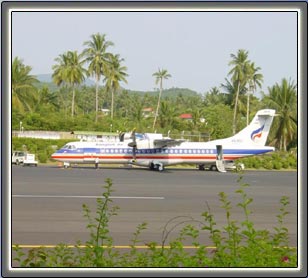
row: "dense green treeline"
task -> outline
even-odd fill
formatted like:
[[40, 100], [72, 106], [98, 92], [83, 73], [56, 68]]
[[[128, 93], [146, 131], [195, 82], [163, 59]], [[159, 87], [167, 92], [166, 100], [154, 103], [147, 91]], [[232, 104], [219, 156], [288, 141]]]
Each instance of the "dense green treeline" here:
[[[268, 140], [268, 144], [285, 151], [297, 147], [297, 84], [283, 77], [270, 87], [261, 91], [263, 80], [262, 69], [249, 59], [248, 51], [241, 49], [235, 54], [230, 54], [230, 70], [223, 84], [218, 84], [207, 92], [200, 94], [189, 89], [175, 88], [164, 88], [164, 79], [173, 78], [167, 69], [159, 69], [153, 75], [153, 80], [159, 87], [158, 91], [138, 92], [123, 88], [129, 71], [125, 66], [123, 58], [118, 54], [114, 54], [109, 50], [114, 44], [101, 34], [94, 34], [84, 44], [84, 50], [80, 53], [69, 50], [55, 58], [55, 63], [52, 68], [52, 84], [39, 82], [35, 76], [31, 75], [31, 66], [24, 64], [21, 58], [15, 57], [12, 63], [12, 129], [60, 131], [86, 130], [91, 131], [130, 131], [135, 128], [141, 132], [156, 132], [171, 135], [178, 138], [182, 133], [197, 134], [206, 134], [210, 140], [229, 136], [240, 130], [248, 124], [259, 109], [266, 108], [275, 109], [277, 113]], [[95, 80], [95, 86], [85, 85], [85, 79], [92, 76]], [[191, 119], [181, 119], [180, 114], [191, 114]], [[256, 97], [257, 91], [261, 98]]]

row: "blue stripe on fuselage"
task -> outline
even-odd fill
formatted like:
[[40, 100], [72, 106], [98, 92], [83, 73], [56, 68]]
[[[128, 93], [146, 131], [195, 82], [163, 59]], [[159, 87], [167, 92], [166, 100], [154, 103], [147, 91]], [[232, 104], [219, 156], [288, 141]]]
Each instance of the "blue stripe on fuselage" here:
[[[216, 149], [186, 149], [172, 148], [166, 149], [156, 148], [154, 149], [137, 149], [135, 153], [142, 154], [161, 154], [184, 155], [207, 155], [205, 154], [212, 155], [217, 155]], [[55, 152], [59, 154], [61, 153], [74, 154], [92, 153], [101, 154], [132, 154], [132, 148], [78, 148], [73, 150], [65, 149], [61, 149]], [[223, 149], [223, 153], [227, 155], [237, 155], [241, 154], [246, 155], [256, 155], [264, 153], [271, 151], [267, 149]]]

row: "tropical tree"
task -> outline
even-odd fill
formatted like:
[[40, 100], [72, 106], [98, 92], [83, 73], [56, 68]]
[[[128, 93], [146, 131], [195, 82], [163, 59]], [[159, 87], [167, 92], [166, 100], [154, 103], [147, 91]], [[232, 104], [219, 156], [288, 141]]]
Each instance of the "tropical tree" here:
[[66, 53], [62, 53], [54, 60], [58, 63], [52, 66], [53, 72], [52, 77], [53, 81], [56, 85], [60, 87], [58, 93], [57, 91], [58, 95], [59, 104], [63, 107], [64, 107], [65, 113], [65, 117], [66, 117], [69, 104], [67, 87], [68, 83], [66, 82], [65, 81], [66, 69], [67, 69], [69, 65], [69, 61], [68, 54]]
[[127, 83], [127, 80], [124, 78], [129, 75], [126, 73], [127, 69], [126, 67], [121, 65], [121, 62], [125, 61], [123, 60], [125, 59], [120, 58], [119, 54], [115, 55], [110, 55], [110, 61], [106, 71], [105, 78], [107, 90], [110, 90], [112, 95], [111, 100], [111, 119], [113, 119], [114, 101], [114, 92], [120, 88], [120, 81]]
[[275, 120], [276, 122], [275, 142], [277, 147], [281, 150], [286, 151], [289, 143], [293, 140], [296, 135], [297, 125], [297, 86], [291, 81], [288, 82], [285, 78], [283, 78], [281, 84], [276, 83], [274, 86], [268, 88], [269, 94], [264, 96], [263, 101], [267, 106], [276, 110], [277, 116]]
[[160, 124], [161, 128], [165, 128], [168, 127], [171, 129], [177, 128], [176, 127], [177, 118], [179, 115], [178, 111], [175, 105], [171, 105], [173, 104], [169, 101], [162, 101], [161, 104], [161, 111], [159, 119]]
[[54, 83], [58, 86], [64, 85], [65, 84], [65, 80], [66, 70], [69, 65], [69, 61], [68, 52], [61, 54], [54, 60], [58, 63], [52, 66], [53, 72], [52, 76], [53, 80]]
[[263, 79], [263, 75], [260, 73], [257, 72], [262, 69], [259, 67], [255, 67], [255, 65], [253, 61], [251, 64], [248, 64], [246, 75], [247, 79], [248, 86], [247, 95], [247, 106], [246, 123], [247, 127], [249, 123], [249, 115], [250, 111], [249, 107], [250, 103], [250, 93], [254, 94], [257, 87], [261, 88], [262, 86]]
[[49, 112], [54, 112], [59, 109], [58, 97], [56, 93], [50, 91], [50, 90], [47, 86], [43, 86], [39, 91], [38, 89], [38, 96], [36, 100], [35, 109], [36, 112], [44, 111], [48, 113]]
[[60, 111], [64, 112], [64, 117], [66, 120], [68, 112], [68, 111], [70, 104], [70, 97], [71, 99], [70, 93], [68, 90], [67, 85], [64, 85], [60, 87], [59, 90], [55, 91], [55, 93], [57, 97], [57, 103]]
[[160, 102], [163, 86], [163, 79], [167, 79], [172, 76], [166, 71], [168, 70], [162, 69], [157, 69], [159, 70], [152, 75], [156, 78], [155, 83], [158, 84], [159, 82], [160, 86], [160, 90], [157, 105], [155, 116], [154, 115], [153, 130], [154, 130], [158, 114]]
[[228, 96], [230, 96], [226, 94], [221, 92], [217, 87], [212, 87], [209, 92], [207, 92], [204, 99], [204, 103], [206, 106], [215, 105], [220, 104], [218, 103], [226, 104], [228, 101]]
[[229, 105], [219, 104], [217, 105], [209, 106], [205, 108], [206, 122], [206, 126], [210, 133], [210, 137], [212, 140], [215, 139], [225, 138], [231, 136], [232, 134], [232, 109]]
[[246, 77], [245, 73], [247, 73], [247, 69], [249, 66], [250, 62], [248, 59], [248, 51], [241, 49], [237, 51], [237, 55], [233, 54], [230, 55], [232, 59], [229, 63], [230, 66], [234, 66], [233, 67], [228, 74], [232, 76], [232, 80], [236, 85], [236, 91], [234, 107], [233, 120], [233, 134], [237, 133], [236, 132], [236, 119], [238, 103], [238, 100], [241, 86], [245, 86], [247, 81], [247, 77]]
[[24, 65], [22, 60], [17, 57], [15, 57], [12, 64], [12, 71], [11, 75], [12, 81], [12, 104], [13, 108], [20, 109], [18, 110], [22, 111], [26, 110], [31, 112], [33, 104], [35, 100], [35, 95], [36, 89], [35, 84], [39, 82], [33, 75], [30, 75], [32, 68], [29, 66]]
[[82, 52], [82, 53], [86, 60], [89, 64], [88, 69], [89, 74], [95, 77], [96, 86], [95, 103], [95, 109], [96, 113], [95, 118], [95, 122], [97, 122], [98, 116], [98, 96], [99, 84], [101, 76], [106, 74], [107, 69], [108, 64], [109, 66], [109, 59], [111, 54], [107, 52], [107, 48], [114, 45], [113, 42], [106, 40], [106, 35], [98, 33], [91, 35], [91, 40], [85, 42], [84, 45], [88, 47]]
[[82, 55], [78, 55], [77, 51], [69, 51], [54, 59], [59, 63], [55, 65], [51, 68], [55, 71], [52, 76], [55, 84], [59, 86], [63, 83], [69, 84], [72, 89], [72, 96], [71, 115], [73, 118], [74, 114], [75, 90], [76, 85], [80, 85], [84, 80], [87, 72], [83, 67], [84, 61], [81, 61]]
[[142, 121], [144, 117], [143, 114], [143, 106], [141, 102], [137, 100], [134, 100], [133, 103], [134, 104], [132, 108], [131, 106], [130, 113], [132, 118], [131, 118], [134, 123], [136, 123], [140, 124]]
[[[236, 81], [228, 80], [226, 77], [225, 82], [225, 84], [221, 84], [221, 87], [227, 92], [226, 97], [226, 104], [231, 106], [232, 108], [233, 106], [233, 112], [234, 110], [235, 102], [237, 90], [238, 88], [237, 83]], [[243, 82], [243, 86], [242, 84], [239, 89], [239, 93], [237, 101], [237, 110], [242, 113], [246, 112], [245, 111], [245, 105], [244, 100], [243, 98], [246, 92], [246, 88]]]
[[204, 118], [205, 112], [204, 114], [204, 110], [203, 108], [199, 108], [197, 107], [191, 110], [192, 118], [192, 122], [194, 129], [199, 130], [202, 125], [202, 118]]

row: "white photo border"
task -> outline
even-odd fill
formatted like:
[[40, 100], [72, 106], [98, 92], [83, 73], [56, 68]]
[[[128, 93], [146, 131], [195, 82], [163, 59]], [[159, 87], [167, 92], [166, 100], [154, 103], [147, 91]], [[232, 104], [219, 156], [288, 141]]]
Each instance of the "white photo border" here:
[[[187, 2], [147, 2], [143, 1], [127, 2], [112, 1], [106, 2], [78, 2], [74, 1], [62, 2], [35, 1], [31, 2], [13, 2], [7, 1], [1, 3], [1, 43], [2, 47], [1, 54], [1, 123], [2, 127], [1, 132], [1, 225], [2, 229], [1, 238], [1, 272], [4, 277], [51, 277], [55, 276], [70, 277], [97, 277], [105, 275], [118, 277], [161, 276], [172, 276], [179, 277], [184, 276], [201, 277], [205, 276], [216, 277], [260, 277], [264, 276], [273, 277], [307, 277], [307, 172], [302, 170], [307, 168], [307, 131], [306, 127], [307, 121], [307, 10], [307, 2], [252, 2], [248, 1], [244, 2]], [[126, 12], [139, 11], [172, 11], [176, 12], [195, 11], [245, 11], [249, 10], [260, 11], [298, 11], [298, 65], [297, 69], [298, 101], [298, 117], [299, 121], [298, 132], [298, 262], [298, 268], [270, 268], [266, 269], [262, 268], [180, 268], [108, 268], [104, 269], [82, 268], [37, 268], [12, 268], [11, 229], [11, 162], [11, 136], [11, 63], [12, 59], [11, 36], [11, 12], [20, 11], [52, 11], [56, 10], [67, 11], [122, 11]]]

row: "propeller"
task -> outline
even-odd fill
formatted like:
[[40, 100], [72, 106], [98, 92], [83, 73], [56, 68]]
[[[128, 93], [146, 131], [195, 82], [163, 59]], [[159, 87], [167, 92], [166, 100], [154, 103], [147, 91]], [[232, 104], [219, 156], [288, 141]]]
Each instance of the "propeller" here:
[[128, 142], [128, 146], [132, 147], [134, 149], [132, 150], [133, 156], [133, 162], [137, 161], [136, 160], [136, 152], [137, 146], [136, 139], [135, 128], [132, 132], [132, 137], [133, 141], [129, 143]]

